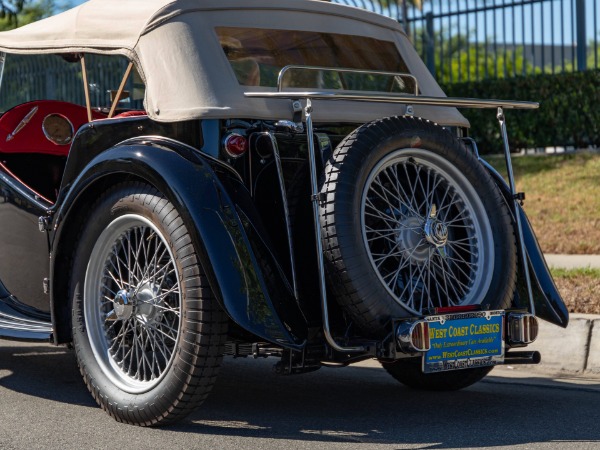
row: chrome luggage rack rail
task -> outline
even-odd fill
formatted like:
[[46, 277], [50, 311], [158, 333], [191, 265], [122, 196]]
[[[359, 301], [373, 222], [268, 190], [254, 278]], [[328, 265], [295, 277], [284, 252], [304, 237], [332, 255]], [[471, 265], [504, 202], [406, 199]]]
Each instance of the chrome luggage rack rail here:
[[[419, 95], [418, 81], [414, 75], [406, 73], [342, 68], [294, 65], [289, 65], [282, 68], [277, 78], [277, 91], [265, 91], [245, 92], [244, 95], [249, 98], [309, 99], [328, 100], [340, 100], [374, 102], [393, 103], [412, 105], [424, 105], [463, 108], [479, 108], [486, 109], [493, 108], [516, 109], [538, 109], [540, 104], [536, 102], [489, 99], [485, 100], [468, 98], [435, 97]], [[404, 78], [409, 79], [415, 83], [415, 90], [414, 94], [373, 91], [362, 91], [338, 90], [333, 89], [304, 91], [300, 90], [287, 90], [283, 83], [285, 74], [300, 70], [343, 73]]]
[[[279, 99], [291, 99], [294, 113], [294, 121], [300, 121], [303, 111], [309, 151], [311, 182], [311, 195], [318, 260], [318, 267], [323, 328], [326, 339], [333, 350], [340, 352], [374, 352], [373, 348], [364, 345], [354, 346], [342, 346], [337, 343], [331, 333], [327, 300], [323, 250], [320, 223], [320, 211], [316, 157], [314, 141], [312, 115], [313, 109], [312, 100], [350, 101], [406, 104], [405, 115], [413, 115], [413, 105], [420, 105], [461, 108], [496, 109], [496, 115], [500, 128], [510, 190], [513, 200], [514, 215], [517, 227], [518, 246], [527, 287], [530, 313], [535, 316], [535, 308], [526, 250], [524, 245], [523, 230], [520, 215], [518, 210], [520, 197], [516, 190], [510, 152], [504, 109], [523, 109], [530, 110], [539, 108], [539, 102], [490, 99], [486, 100], [467, 98], [435, 97], [419, 95], [418, 82], [415, 76], [405, 73], [342, 68], [294, 65], [289, 65], [282, 68], [277, 78], [277, 91], [265, 91], [245, 92], [244, 96], [250, 98]], [[415, 83], [415, 94], [372, 91], [339, 90], [333, 89], [303, 91], [299, 89], [287, 90], [283, 83], [286, 73], [300, 70], [345, 73], [403, 78], [408, 78]], [[303, 108], [300, 99], [306, 100]]]

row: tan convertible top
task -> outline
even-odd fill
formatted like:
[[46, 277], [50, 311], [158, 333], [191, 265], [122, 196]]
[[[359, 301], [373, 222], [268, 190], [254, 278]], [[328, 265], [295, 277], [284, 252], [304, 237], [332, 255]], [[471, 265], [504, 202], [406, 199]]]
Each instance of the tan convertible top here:
[[[314, 0], [91, 0], [63, 13], [17, 29], [0, 33], [0, 52], [26, 54], [83, 52], [105, 54], [122, 54], [134, 62], [146, 85], [145, 108], [151, 118], [161, 121], [176, 121], [197, 118], [217, 118], [240, 117], [263, 119], [289, 119], [292, 115], [290, 100], [273, 98], [266, 99], [245, 97], [244, 92], [257, 89], [239, 84], [215, 34], [215, 27], [238, 27], [323, 32], [365, 36], [395, 43], [410, 72], [417, 77], [421, 93], [428, 96], [445, 96], [418, 56], [396, 21], [360, 9]], [[380, 117], [404, 113], [404, 106], [379, 103], [330, 102], [314, 101], [314, 121], [365, 122]], [[454, 108], [415, 106], [415, 114], [445, 125], [468, 126], [468, 121]], [[268, 91], [274, 88], [258, 88]]]

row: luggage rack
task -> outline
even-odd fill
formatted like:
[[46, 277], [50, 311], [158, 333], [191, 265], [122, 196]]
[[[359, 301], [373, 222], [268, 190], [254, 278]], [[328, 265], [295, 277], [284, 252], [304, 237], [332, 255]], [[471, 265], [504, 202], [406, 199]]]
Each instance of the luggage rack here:
[[[405, 106], [405, 115], [414, 115], [414, 105], [420, 105], [461, 108], [488, 109], [496, 109], [496, 115], [500, 128], [511, 196], [513, 200], [514, 215], [517, 227], [517, 241], [525, 277], [529, 303], [529, 313], [536, 315], [531, 281], [527, 259], [527, 252], [524, 245], [523, 228], [518, 208], [522, 195], [516, 191], [504, 109], [521, 109], [530, 110], [539, 108], [539, 102], [490, 99], [486, 100], [467, 98], [435, 97], [419, 95], [418, 82], [414, 75], [401, 72], [376, 71], [357, 69], [294, 65], [289, 65], [282, 68], [278, 76], [276, 91], [245, 92], [244, 96], [248, 98], [279, 99], [291, 100], [294, 113], [293, 122], [301, 122], [303, 112], [308, 145], [311, 182], [311, 195], [317, 251], [320, 295], [324, 334], [329, 345], [337, 352], [367, 352], [371, 353], [375, 350], [366, 345], [350, 346], [339, 345], [332, 335], [330, 329], [321, 233], [319, 197], [312, 115], [313, 109], [312, 100], [345, 101], [394, 103]], [[400, 80], [409, 79], [415, 83], [414, 94], [373, 91], [341, 90], [309, 90], [291, 89], [284, 87], [284, 78], [286, 74], [301, 70], [330, 72], [392, 77]]]

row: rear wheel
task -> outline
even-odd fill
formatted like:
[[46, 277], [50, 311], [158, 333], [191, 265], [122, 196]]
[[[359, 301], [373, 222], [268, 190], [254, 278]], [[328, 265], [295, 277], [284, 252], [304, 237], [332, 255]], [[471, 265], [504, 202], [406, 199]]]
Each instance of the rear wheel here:
[[118, 421], [140, 425], [156, 425], [171, 422], [183, 417], [201, 403], [211, 389], [219, 368], [226, 332], [226, 318], [214, 299], [186, 226], [175, 207], [154, 188], [138, 183], [128, 183], [116, 187], [102, 197], [94, 206], [82, 229], [72, 269], [73, 339], [80, 370], [89, 389], [99, 404]]
[[435, 307], [478, 305], [492, 309], [505, 309], [513, 299], [516, 283], [516, 246], [509, 213], [500, 192], [487, 172], [472, 153], [445, 129], [423, 120], [403, 117], [391, 117], [363, 125], [340, 143], [326, 167], [322, 191], [326, 199], [321, 209], [321, 221], [330, 287], [339, 303], [362, 329], [371, 335], [387, 335], [390, 319], [425, 315]]

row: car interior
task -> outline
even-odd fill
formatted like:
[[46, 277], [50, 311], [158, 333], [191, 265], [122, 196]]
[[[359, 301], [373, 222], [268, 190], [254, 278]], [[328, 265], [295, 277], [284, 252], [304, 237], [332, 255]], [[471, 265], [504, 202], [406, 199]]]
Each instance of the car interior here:
[[[114, 57], [89, 55], [90, 77], [88, 81], [88, 96], [94, 107], [89, 112], [85, 106], [86, 101], [83, 95], [81, 69], [81, 55], [43, 55], [45, 61], [38, 63], [34, 57], [9, 55], [5, 64], [2, 86], [0, 90], [0, 111], [5, 111], [0, 117], [0, 170], [24, 184], [38, 196], [51, 203], [55, 203], [73, 137], [82, 126], [92, 120], [108, 119], [110, 103], [119, 94], [118, 108], [112, 117], [122, 117], [145, 114], [141, 102], [143, 95], [143, 85], [135, 69], [128, 78], [130, 90], [116, 90], [123, 76], [123, 58], [117, 62]], [[54, 65], [56, 70], [40, 71], [37, 67], [49, 61]], [[25, 80], [32, 81], [33, 88], [18, 88]], [[64, 72], [69, 72], [69, 77], [62, 76]]]

